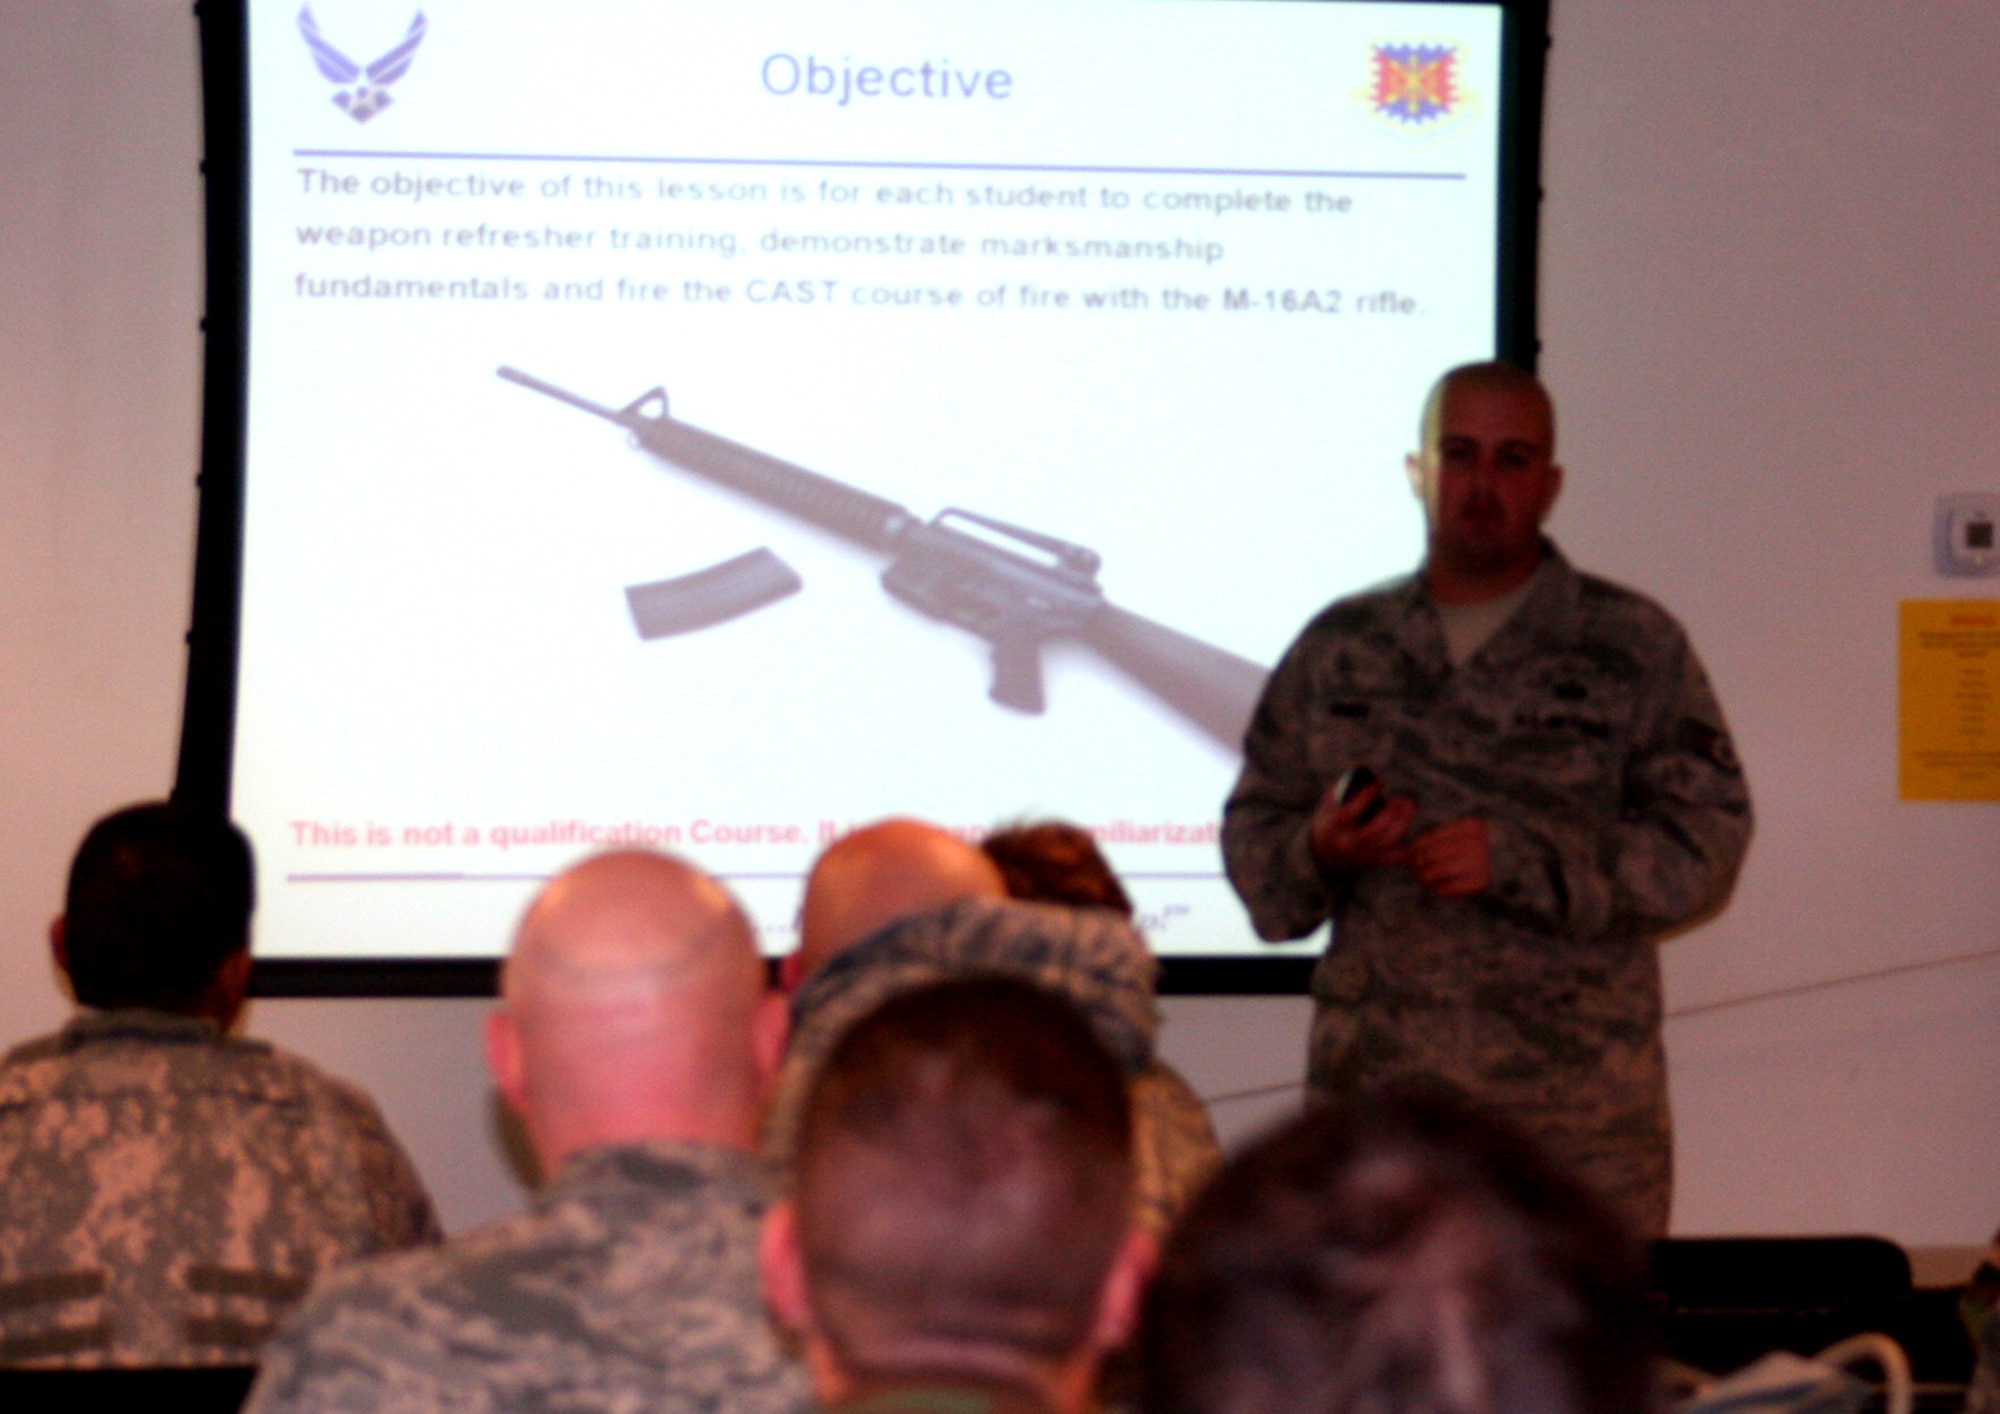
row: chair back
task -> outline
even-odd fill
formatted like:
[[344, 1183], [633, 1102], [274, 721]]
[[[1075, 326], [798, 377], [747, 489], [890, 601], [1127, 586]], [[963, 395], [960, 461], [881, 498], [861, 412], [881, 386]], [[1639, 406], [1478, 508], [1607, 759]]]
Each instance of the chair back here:
[[0, 1368], [0, 1409], [9, 1414], [95, 1414], [99, 1411], [172, 1411], [176, 1414], [238, 1414], [257, 1373], [254, 1365], [187, 1367], [140, 1367], [77, 1369]]

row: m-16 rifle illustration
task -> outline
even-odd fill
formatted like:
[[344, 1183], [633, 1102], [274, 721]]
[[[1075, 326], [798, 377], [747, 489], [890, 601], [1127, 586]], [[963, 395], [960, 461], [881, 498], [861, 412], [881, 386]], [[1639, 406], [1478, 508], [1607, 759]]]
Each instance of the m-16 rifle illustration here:
[[904, 506], [670, 417], [665, 390], [657, 386], [622, 408], [605, 407], [511, 367], [501, 367], [498, 376], [627, 428], [641, 447], [664, 460], [890, 559], [881, 581], [890, 595], [931, 617], [959, 626], [987, 640], [993, 655], [992, 701], [1018, 711], [1039, 715], [1045, 708], [1041, 654], [1050, 641], [1069, 639], [1090, 647], [1215, 741], [1236, 751], [1268, 674], [1264, 667], [1109, 603], [1097, 583], [1100, 555], [1084, 546], [954, 507], [926, 522]]

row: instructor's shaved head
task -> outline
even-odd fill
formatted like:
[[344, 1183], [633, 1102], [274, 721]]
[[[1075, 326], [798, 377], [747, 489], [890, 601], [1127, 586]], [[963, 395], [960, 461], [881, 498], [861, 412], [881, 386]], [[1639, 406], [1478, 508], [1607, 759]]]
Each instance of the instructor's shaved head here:
[[1543, 439], [1551, 453], [1555, 443], [1555, 408], [1547, 388], [1535, 374], [1506, 360], [1490, 360], [1459, 365], [1443, 373], [1427, 392], [1420, 416], [1420, 447], [1427, 450], [1435, 448], [1443, 429], [1445, 402], [1450, 395], [1461, 390], [1477, 390], [1520, 398], [1545, 432]]
[[520, 1112], [545, 1168], [572, 1152], [599, 1143], [651, 1138], [684, 1138], [750, 1143], [776, 1050], [763, 1028], [763, 970], [748, 921], [723, 886], [681, 860], [637, 851], [598, 855], [551, 881], [525, 914], [502, 972], [502, 1004], [489, 1029], [490, 1056], [504, 1097]]
[[843, 950], [896, 920], [969, 898], [1006, 899], [1006, 883], [998, 867], [980, 849], [936, 827], [913, 819], [895, 818], [856, 830], [833, 844], [818, 858], [809, 877], [801, 914], [800, 941], [793, 981], [800, 981]]

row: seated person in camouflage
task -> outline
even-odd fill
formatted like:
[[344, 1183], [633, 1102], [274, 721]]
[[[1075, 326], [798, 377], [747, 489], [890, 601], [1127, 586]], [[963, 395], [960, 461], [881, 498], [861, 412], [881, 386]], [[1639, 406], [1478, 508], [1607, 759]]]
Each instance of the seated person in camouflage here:
[[[1221, 1150], [1203, 1101], [1176, 1070], [1157, 1056], [1132, 1083], [1133, 1107], [1140, 1120], [1135, 1126], [1135, 1154], [1155, 1231], [1164, 1232], [1221, 1163]], [[980, 849], [1000, 868], [1009, 897], [1081, 908], [1105, 908], [1133, 923], [1135, 906], [1090, 833], [1077, 826], [1060, 820], [1045, 820], [994, 830], [981, 840]]]
[[548, 1181], [529, 1212], [425, 1252], [361, 1265], [322, 1285], [271, 1346], [246, 1409], [254, 1414], [603, 1410], [672, 1414], [794, 1414], [809, 1401], [803, 1373], [781, 1349], [762, 1306], [754, 1254], [770, 1176], [753, 1152], [761, 1106], [782, 1045], [783, 1005], [766, 991], [749, 924], [724, 888], [688, 865], [653, 853], [627, 852], [595, 856], [552, 881], [525, 915], [502, 975], [502, 1003], [488, 1023], [488, 1056], [500, 1096], [518, 1115]]
[[50, 932], [56, 959], [84, 1010], [61, 1031], [13, 1049], [0, 1069], [0, 1363], [76, 1367], [251, 1363], [277, 1320], [325, 1269], [353, 1258], [438, 1240], [439, 1229], [419, 1179], [365, 1095], [268, 1044], [229, 1035], [245, 1003], [253, 880], [249, 843], [223, 817], [164, 803], [127, 808], [96, 823], [71, 865], [65, 909]]
[[1632, 1414], [1662, 1407], [1653, 1394], [1639, 1253], [1598, 1198], [1542, 1157], [1521, 1135], [1443, 1093], [1380, 1092], [1317, 1108], [1235, 1157], [1198, 1199], [1167, 1246], [1143, 1307], [1139, 1336], [1141, 1414]]
[[1130, 1217], [1129, 1104], [1121, 1072], [1074, 1006], [1024, 981], [992, 977], [952, 981], [902, 994], [856, 1023], [834, 1049], [812, 1088], [805, 1111], [792, 1197], [767, 1218], [762, 1254], [766, 1288], [779, 1320], [800, 1335], [822, 1407], [882, 1414], [1081, 1414], [1090, 1409], [1102, 1356], [1128, 1335], [1154, 1244]]
[[1126, 1072], [1134, 1091], [1140, 1175], [1135, 1197], [1139, 1212], [1156, 1232], [1165, 1230], [1183, 1197], [1206, 1175], [1214, 1148], [1205, 1123], [1190, 1128], [1185, 1107], [1151, 1085], [1159, 1021], [1152, 987], [1157, 965], [1132, 925], [1108, 911], [1009, 901], [1000, 871], [982, 851], [933, 826], [910, 819], [892, 819], [855, 831], [826, 849], [810, 873], [801, 914], [800, 946], [782, 968], [793, 990], [791, 1038], [766, 1131], [766, 1151], [780, 1162], [789, 1162], [801, 1104], [815, 1069], [848, 1025], [894, 994], [948, 978], [999, 973], [1025, 978], [1065, 996], [1084, 1011]]

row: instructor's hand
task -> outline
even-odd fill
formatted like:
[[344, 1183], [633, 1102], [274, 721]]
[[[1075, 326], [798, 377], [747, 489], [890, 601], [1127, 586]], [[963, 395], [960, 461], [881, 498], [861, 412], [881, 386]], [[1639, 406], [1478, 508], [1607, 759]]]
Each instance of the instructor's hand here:
[[[1343, 803], [1337, 797], [1336, 786], [1329, 785], [1315, 811], [1309, 827], [1309, 847], [1323, 868], [1338, 872], [1352, 872], [1404, 863], [1404, 840], [1416, 808], [1411, 797], [1385, 796], [1384, 788], [1378, 783], [1369, 785]], [[1385, 801], [1379, 813], [1365, 825], [1359, 823], [1360, 816], [1378, 799]]]
[[1490, 844], [1485, 822], [1477, 817], [1467, 817], [1442, 824], [1416, 837], [1407, 844], [1404, 860], [1419, 883], [1441, 898], [1456, 899], [1484, 892], [1492, 883]]

